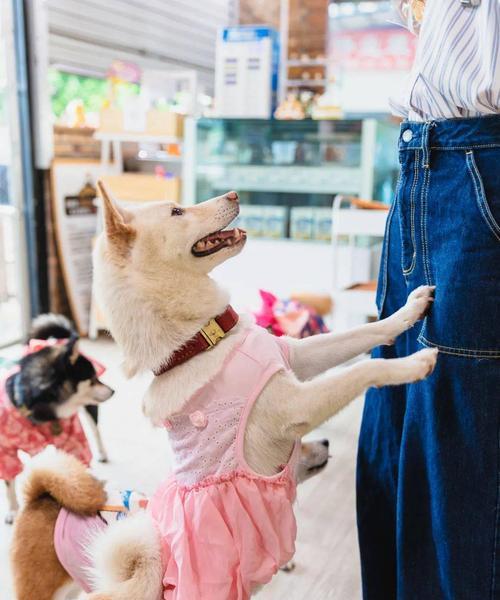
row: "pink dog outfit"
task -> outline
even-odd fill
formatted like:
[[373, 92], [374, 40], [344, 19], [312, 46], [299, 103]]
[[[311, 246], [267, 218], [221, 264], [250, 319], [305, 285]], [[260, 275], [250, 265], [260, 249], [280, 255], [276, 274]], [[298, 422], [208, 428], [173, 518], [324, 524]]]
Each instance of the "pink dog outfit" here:
[[295, 550], [296, 524], [292, 506], [296, 492], [295, 471], [299, 446], [297, 442], [288, 463], [274, 476], [259, 475], [248, 466], [244, 457], [244, 436], [249, 414], [258, 396], [270, 378], [280, 370], [289, 370], [286, 342], [253, 325], [244, 333], [242, 342], [234, 349], [217, 375], [190, 398], [180, 414], [174, 415], [165, 423], [176, 460], [175, 474], [160, 486], [150, 503], [149, 508], [161, 534], [164, 563], [164, 600], [247, 600], [255, 586], [267, 583], [281, 566], [290, 560]]
[[119, 512], [106, 510], [106, 507], [95, 516], [81, 516], [62, 508], [59, 512], [54, 531], [54, 546], [59, 561], [66, 571], [79, 586], [87, 593], [94, 591], [92, 576], [93, 561], [89, 552], [89, 547], [96, 537], [100, 533], [113, 521], [122, 519], [143, 509], [147, 502], [146, 497], [137, 492], [130, 490], [120, 491], [109, 487], [107, 491], [107, 503], [116, 506], [121, 506], [123, 510]]

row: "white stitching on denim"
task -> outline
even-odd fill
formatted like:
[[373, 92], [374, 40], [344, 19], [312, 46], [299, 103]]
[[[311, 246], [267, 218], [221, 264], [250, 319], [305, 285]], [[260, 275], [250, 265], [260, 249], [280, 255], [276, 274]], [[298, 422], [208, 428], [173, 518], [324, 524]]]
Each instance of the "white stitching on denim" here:
[[448, 146], [440, 147], [442, 146], [431, 147], [431, 149], [442, 150], [465, 150], [472, 149], [489, 148], [493, 148], [500, 147], [500, 144], [495, 144], [474, 145], [464, 146]]
[[[418, 166], [420, 158], [420, 154], [419, 150], [415, 150], [414, 175], [410, 196], [410, 225], [412, 248], [413, 253], [411, 263], [409, 267], [405, 269], [404, 258], [404, 240], [403, 233], [402, 218], [400, 218], [400, 228], [402, 249], [401, 254], [401, 265], [403, 274], [406, 276], [410, 275], [414, 270], [416, 263], [416, 252], [415, 229], [415, 194], [418, 181]], [[402, 207], [400, 201], [400, 215], [402, 212]]]
[[[467, 150], [472, 149], [491, 148], [495, 148], [500, 147], [500, 144], [496, 143], [497, 144], [490, 144], [476, 145], [472, 144], [467, 146], [431, 146], [430, 149], [435, 150], [445, 150], [443, 151], [452, 150]], [[409, 151], [417, 149], [421, 149], [421, 146], [399, 147], [399, 151]]]
[[496, 222], [487, 202], [486, 196], [483, 183], [475, 161], [473, 151], [468, 151], [466, 154], [466, 160], [467, 166], [473, 180], [474, 186], [476, 193], [476, 201], [479, 209], [486, 223], [498, 241], [500, 241], [500, 227]]
[[429, 169], [430, 167], [430, 160], [431, 148], [429, 144], [430, 130], [435, 126], [435, 122], [429, 121], [424, 124], [422, 138], [422, 150], [423, 148], [422, 165], [423, 167]]
[[460, 356], [466, 356], [472, 358], [500, 358], [500, 350], [475, 350], [451, 347], [430, 341], [424, 336], [425, 322], [418, 338], [418, 340], [425, 345], [438, 348], [442, 353]]
[[430, 185], [430, 169], [425, 169], [424, 174], [424, 180], [421, 195], [421, 227], [422, 249], [422, 257], [427, 286], [428, 285], [432, 285], [431, 271], [430, 267], [427, 234], [427, 211], [428, 201], [427, 203], [428, 192]]

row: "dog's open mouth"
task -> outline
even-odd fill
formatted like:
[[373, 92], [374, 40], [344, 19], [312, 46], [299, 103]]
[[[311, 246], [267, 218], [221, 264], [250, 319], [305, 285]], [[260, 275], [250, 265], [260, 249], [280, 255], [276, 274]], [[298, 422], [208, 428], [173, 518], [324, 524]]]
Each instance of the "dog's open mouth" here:
[[307, 471], [309, 473], [315, 473], [320, 471], [324, 469], [328, 463], [329, 459], [329, 456], [325, 461], [319, 464], [308, 468]]
[[233, 247], [242, 244], [246, 239], [246, 232], [236, 227], [235, 229], [223, 230], [210, 234], [202, 238], [195, 243], [192, 248], [192, 254], [197, 257], [204, 257], [216, 253], [224, 248]]

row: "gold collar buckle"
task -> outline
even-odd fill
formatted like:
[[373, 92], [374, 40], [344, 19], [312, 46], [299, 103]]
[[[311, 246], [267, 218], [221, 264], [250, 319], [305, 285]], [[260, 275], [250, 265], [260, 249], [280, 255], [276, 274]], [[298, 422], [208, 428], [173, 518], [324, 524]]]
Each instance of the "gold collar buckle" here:
[[220, 340], [224, 338], [226, 334], [215, 319], [211, 319], [200, 331], [204, 338], [208, 343], [210, 348], [214, 347]]

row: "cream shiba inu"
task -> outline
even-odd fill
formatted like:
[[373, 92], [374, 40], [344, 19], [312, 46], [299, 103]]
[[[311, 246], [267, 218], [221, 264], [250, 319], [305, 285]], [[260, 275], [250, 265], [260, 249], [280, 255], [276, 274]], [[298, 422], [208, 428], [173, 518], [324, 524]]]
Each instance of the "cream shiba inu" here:
[[[234, 356], [239, 352], [238, 373], [242, 387], [248, 386], [242, 364], [252, 368], [262, 360], [275, 361], [278, 366], [267, 373], [247, 409], [241, 432], [241, 460], [246, 470], [245, 476], [266, 483], [280, 476], [294, 452], [298, 439], [327, 420], [371, 386], [399, 385], [419, 381], [432, 373], [438, 352], [426, 349], [405, 358], [392, 360], [364, 360], [338, 370], [333, 368], [379, 345], [388, 344], [422, 318], [433, 300], [433, 287], [420, 287], [410, 294], [406, 304], [389, 318], [342, 333], [325, 334], [302, 340], [280, 338], [279, 348], [273, 336], [255, 328], [246, 318], [231, 315], [228, 295], [209, 275], [216, 266], [241, 252], [247, 240], [244, 230], [226, 229], [239, 213], [238, 195], [235, 191], [188, 208], [165, 201], [126, 211], [113, 202], [101, 184], [105, 228], [97, 243], [94, 256], [95, 282], [98, 298], [113, 336], [123, 351], [125, 372], [129, 376], [150, 369], [156, 375], [144, 399], [144, 411], [154, 424], [168, 428], [175, 451], [179, 447], [180, 473], [189, 483], [182, 490], [199, 489], [205, 485], [203, 474], [210, 473], [210, 483], [214, 478], [205, 465], [211, 462], [211, 453], [231, 448], [221, 429], [212, 428], [210, 408], [203, 405], [205, 394], [225, 394], [223, 385], [238, 386], [231, 371]], [[170, 547], [166, 567], [164, 550], [167, 542], [161, 524], [163, 516], [157, 502], [156, 515], [126, 524], [128, 531], [111, 530], [93, 547], [101, 593], [91, 597], [95, 599], [136, 599], [221, 600], [223, 596], [203, 595], [207, 581], [198, 581], [198, 597], [184, 597], [177, 587], [181, 568]], [[234, 569], [239, 590], [223, 600], [247, 599], [268, 576], [247, 581]], [[196, 451], [196, 469], [180, 450], [186, 438]], [[136, 536], [137, 560], [121, 563], [123, 547], [128, 558]], [[233, 464], [230, 476], [238, 477], [242, 470]], [[196, 554], [197, 537], [193, 535], [191, 552]], [[166, 504], [172, 492], [170, 488], [163, 494]], [[249, 334], [256, 338], [245, 351]], [[144, 553], [144, 540], [148, 540], [148, 550]]]

